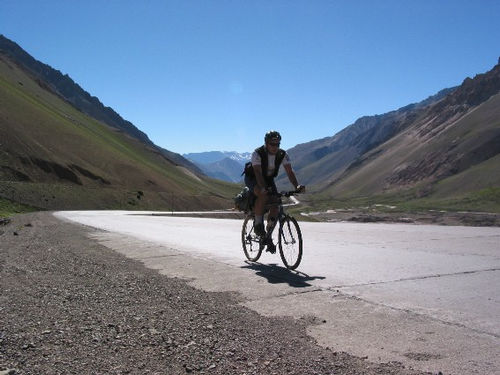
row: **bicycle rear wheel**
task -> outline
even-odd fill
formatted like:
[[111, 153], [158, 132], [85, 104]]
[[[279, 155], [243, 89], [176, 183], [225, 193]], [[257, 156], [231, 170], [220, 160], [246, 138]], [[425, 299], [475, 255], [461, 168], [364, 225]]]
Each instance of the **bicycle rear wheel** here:
[[280, 222], [279, 233], [279, 249], [281, 258], [286, 268], [293, 270], [299, 266], [302, 256], [302, 237], [300, 228], [296, 220], [292, 216], [287, 216]]
[[241, 235], [242, 241], [243, 250], [247, 259], [253, 262], [257, 261], [260, 258], [263, 248], [260, 244], [260, 239], [254, 232], [254, 222], [253, 217], [247, 216], [243, 223]]

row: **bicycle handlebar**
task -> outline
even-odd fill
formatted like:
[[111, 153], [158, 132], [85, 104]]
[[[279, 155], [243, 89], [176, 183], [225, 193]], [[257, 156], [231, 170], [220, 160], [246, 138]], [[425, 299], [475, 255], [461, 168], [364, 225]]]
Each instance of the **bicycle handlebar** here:
[[[269, 192], [268, 194], [272, 197], [274, 197], [278, 199], [274, 202], [268, 203], [265, 208], [269, 209], [271, 207], [282, 205], [281, 199], [282, 197], [286, 197], [288, 198], [295, 195], [302, 193], [302, 191], [292, 190], [290, 191], [284, 191], [273, 193]], [[287, 206], [299, 204], [300, 203], [297, 199], [293, 199], [291, 200], [295, 202], [292, 204], [288, 204], [282, 206]]]
[[276, 195], [278, 197], [289, 197], [298, 194], [300, 194], [301, 193], [295, 190], [291, 190], [293, 191], [283, 191], [273, 195]]

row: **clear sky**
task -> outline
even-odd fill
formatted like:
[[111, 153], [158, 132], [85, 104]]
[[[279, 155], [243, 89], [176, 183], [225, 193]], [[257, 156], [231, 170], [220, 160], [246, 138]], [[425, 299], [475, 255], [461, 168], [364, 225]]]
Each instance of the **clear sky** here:
[[283, 135], [282, 147], [289, 148], [308, 141], [333, 135], [362, 116], [381, 114], [424, 99], [442, 89], [460, 84], [464, 79], [489, 70], [497, 63], [500, 55], [500, 0], [328, 0], [31, 0], [0, 0], [0, 33], [13, 40], [37, 59], [67, 74], [86, 90], [146, 133], [156, 144], [178, 153], [209, 151], [250, 151], [262, 143], [265, 131], [277, 128]]

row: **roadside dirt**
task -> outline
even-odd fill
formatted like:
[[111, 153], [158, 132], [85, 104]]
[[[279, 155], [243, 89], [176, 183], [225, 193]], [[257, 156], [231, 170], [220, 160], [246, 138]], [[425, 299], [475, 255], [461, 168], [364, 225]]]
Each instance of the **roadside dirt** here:
[[306, 322], [284, 318], [267, 318], [239, 305], [237, 296], [230, 293], [210, 293], [195, 289], [182, 280], [164, 276], [99, 244], [87, 236], [91, 229], [60, 221], [47, 212], [16, 216], [0, 228], [0, 374], [299, 374], [418, 374], [396, 363], [377, 364], [343, 353], [321, 348], [306, 333]]
[[[485, 227], [500, 226], [500, 214], [496, 213], [466, 212], [449, 212], [431, 211], [423, 213], [400, 213], [396, 212], [392, 213], [356, 210], [341, 210], [334, 211], [292, 214], [299, 220], [308, 220], [324, 222], [348, 222], [371, 223], [394, 223], [443, 225], [460, 226], [468, 226]], [[182, 214], [176, 213], [160, 213], [152, 215], [165, 216], [173, 215], [178, 216], [201, 217], [242, 219], [246, 216], [238, 211], [232, 211], [228, 210], [227, 212], [212, 213], [208, 212], [204, 213], [186, 213]]]
[[340, 222], [344, 221], [372, 223], [377, 222], [397, 223], [420, 224], [448, 225], [463, 226], [500, 226], [500, 214], [496, 213], [466, 212], [450, 212], [432, 211], [417, 213], [380, 212], [374, 211], [348, 210], [341, 210], [335, 211], [331, 211], [314, 213], [306, 215], [317, 221]]

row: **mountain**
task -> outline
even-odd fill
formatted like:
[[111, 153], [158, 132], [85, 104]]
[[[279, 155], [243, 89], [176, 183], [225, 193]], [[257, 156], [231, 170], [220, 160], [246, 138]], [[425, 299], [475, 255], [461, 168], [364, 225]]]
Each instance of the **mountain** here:
[[289, 151], [294, 160], [298, 160], [295, 167], [301, 181], [314, 184], [323, 197], [339, 199], [357, 199], [369, 197], [385, 197], [407, 201], [416, 200], [431, 205], [449, 206], [487, 210], [500, 206], [500, 66], [496, 65], [491, 71], [466, 79], [459, 87], [445, 90], [423, 102], [402, 108], [384, 115], [364, 117], [334, 136], [296, 146]]
[[251, 159], [251, 153], [243, 153], [223, 151], [211, 151], [207, 152], [183, 154], [183, 156], [192, 162], [204, 172], [208, 176], [230, 182], [240, 182], [242, 178], [243, 165]]
[[321, 184], [336, 178], [339, 172], [343, 172], [349, 165], [367, 151], [389, 139], [411, 123], [419, 111], [427, 106], [440, 100], [456, 88], [442, 90], [436, 94], [419, 103], [411, 104], [394, 111], [382, 115], [364, 116], [332, 137], [328, 137], [295, 146], [287, 151], [294, 162], [294, 168], [300, 179], [305, 184]]
[[[251, 155], [231, 152], [215, 152], [184, 155], [193, 160], [154, 145], [144, 133], [86, 92], [69, 77], [36, 60], [7, 38], [0, 36], [0, 205], [6, 200], [47, 209], [97, 209], [101, 208], [170, 209], [192, 209], [229, 207], [237, 186], [220, 180], [239, 181], [243, 164]], [[316, 193], [304, 198], [320, 208], [348, 202], [364, 205], [376, 203], [397, 203], [411, 208], [420, 207], [500, 211], [500, 65], [496, 65], [491, 71], [467, 79], [458, 87], [446, 89], [423, 101], [380, 115], [363, 117], [335, 135], [296, 146], [289, 150], [299, 181]], [[208, 178], [202, 171], [218, 179]]]
[[4, 199], [46, 209], [100, 209], [109, 208], [158, 209], [163, 210], [182, 209], [222, 208], [231, 206], [231, 198], [238, 187], [203, 176], [192, 164], [179, 155], [155, 146], [141, 131], [85, 92], [68, 77], [33, 59], [12, 42], [1, 36], [0, 41], [0, 201]]
[[32, 77], [40, 86], [56, 95], [76, 108], [89, 116], [121, 131], [164, 153], [167, 158], [182, 166], [186, 167], [196, 173], [200, 173], [199, 169], [180, 155], [161, 148], [157, 146], [149, 139], [147, 135], [130, 122], [124, 119], [117, 113], [112, 108], [104, 106], [97, 97], [92, 96], [71, 79], [67, 74], [64, 74], [48, 65], [38, 61], [30, 55], [14, 42], [0, 34], [0, 53], [5, 57], [13, 61]]
[[237, 183], [243, 180], [243, 176], [242, 175], [243, 167], [240, 163], [228, 157], [223, 159], [212, 163], [206, 164], [198, 164], [198, 165], [206, 175], [215, 178], [226, 181]]

